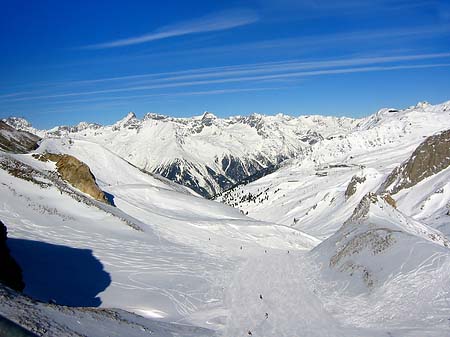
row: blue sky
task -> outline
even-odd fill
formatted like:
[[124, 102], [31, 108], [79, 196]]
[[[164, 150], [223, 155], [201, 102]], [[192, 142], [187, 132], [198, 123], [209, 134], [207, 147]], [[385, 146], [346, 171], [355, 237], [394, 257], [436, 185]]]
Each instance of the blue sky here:
[[341, 115], [358, 117], [370, 114], [382, 107], [406, 107], [422, 100], [438, 103], [450, 99], [450, 2], [417, 0], [325, 0], [175, 1], [14, 0], [1, 2], [0, 22], [0, 117], [23, 116], [40, 128], [83, 121], [111, 123], [133, 110], [139, 117], [150, 111], [175, 116], [194, 116], [208, 110], [219, 116], [242, 115], [254, 112], [273, 114], [281, 112], [292, 115], [311, 114]]

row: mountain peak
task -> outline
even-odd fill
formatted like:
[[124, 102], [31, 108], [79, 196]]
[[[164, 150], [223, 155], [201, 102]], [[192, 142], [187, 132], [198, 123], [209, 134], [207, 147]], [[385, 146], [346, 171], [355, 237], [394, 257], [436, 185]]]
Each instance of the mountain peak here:
[[418, 102], [416, 106], [415, 107], [415, 108], [419, 108], [423, 109], [428, 107], [432, 105], [429, 102], [425, 101], [421, 101], [419, 102]]
[[136, 118], [136, 116], [134, 112], [129, 112], [124, 119], [125, 120], [129, 120], [135, 118]]
[[217, 119], [217, 115], [216, 117], [212, 112], [206, 111], [202, 114], [201, 118], [202, 120], [209, 119]]
[[201, 121], [204, 125], [208, 126], [212, 125], [213, 121], [217, 119], [217, 118], [213, 113], [206, 111], [205, 111], [201, 117]]
[[118, 130], [122, 128], [134, 126], [136, 126], [137, 122], [139, 122], [139, 121], [136, 117], [135, 113], [133, 112], [129, 112], [125, 117], [117, 122], [113, 125], [113, 130]]
[[32, 125], [29, 121], [24, 118], [18, 117], [9, 117], [7, 118], [2, 120], [2, 121], [18, 130], [25, 130], [32, 127]]

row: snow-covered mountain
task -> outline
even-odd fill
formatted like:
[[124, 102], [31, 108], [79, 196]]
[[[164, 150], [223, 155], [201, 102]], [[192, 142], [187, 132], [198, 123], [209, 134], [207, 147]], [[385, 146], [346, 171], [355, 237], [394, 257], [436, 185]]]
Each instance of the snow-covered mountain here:
[[[407, 160], [419, 146], [428, 137], [450, 128], [450, 102], [434, 106], [423, 103], [404, 110], [384, 109], [374, 115], [359, 121], [352, 132], [338, 137], [329, 137], [304, 150], [297, 158], [288, 161], [277, 171], [249, 184], [238, 186], [222, 194], [216, 199], [240, 209], [251, 217], [268, 220], [300, 229], [316, 237], [325, 238], [331, 236], [351, 214], [363, 196], [369, 192], [377, 192], [393, 170]], [[424, 199], [433, 198], [434, 202], [442, 203], [442, 210], [440, 214], [445, 214], [444, 210], [449, 199], [445, 191], [445, 177], [435, 184], [435, 190], [430, 190]], [[445, 223], [445, 217], [437, 219], [429, 212], [426, 220], [419, 209], [410, 208], [413, 213], [406, 213], [415, 216], [421, 213], [423, 222], [435, 227]], [[438, 155], [442, 163], [438, 166], [442, 169], [448, 166], [448, 153]], [[400, 208], [405, 207], [400, 199], [406, 198], [394, 195], [395, 200], [399, 199]], [[424, 160], [424, 165], [436, 166], [435, 162]], [[446, 233], [450, 233], [450, 226], [440, 229]], [[437, 167], [431, 167], [430, 173], [438, 173]], [[441, 149], [448, 149], [448, 143], [440, 145]], [[444, 193], [434, 195], [441, 187]], [[439, 175], [446, 177], [447, 169]], [[419, 194], [414, 193], [419, 203]]]
[[174, 118], [151, 113], [147, 114], [140, 120], [133, 113], [129, 113], [126, 117], [112, 125], [104, 126], [84, 122], [72, 127], [63, 126], [44, 131], [38, 131], [32, 128], [30, 124], [22, 119], [10, 118], [4, 121], [19, 129], [33, 132], [44, 137], [57, 137], [82, 139], [98, 143], [140, 168], [158, 174], [192, 189], [203, 196], [212, 196], [265, 169], [277, 165], [286, 159], [298, 156], [306, 146], [313, 144], [326, 137], [338, 136], [347, 133], [356, 126], [357, 121], [347, 118], [312, 116], [306, 116], [295, 118], [280, 114], [273, 116], [254, 114], [244, 117], [238, 116], [225, 119], [218, 118], [211, 113], [206, 112], [201, 116], [190, 118]]
[[0, 120], [0, 149], [4, 151], [9, 151], [23, 153], [36, 149], [38, 145], [37, 144], [40, 138], [34, 134], [24, 131], [18, 130], [12, 127], [6, 123]]
[[[404, 110], [384, 109], [374, 115], [358, 120], [323, 117], [254, 116], [219, 119], [208, 113], [194, 119], [176, 119], [152, 114], [139, 121], [133, 114], [111, 126], [88, 124], [37, 132], [43, 137], [34, 153], [23, 154], [0, 152], [0, 219], [8, 228], [10, 253], [23, 270], [25, 288], [23, 296], [0, 287], [0, 313], [43, 336], [42, 323], [59, 336], [140, 336], [150, 332], [155, 336], [263, 336], [267, 337], [316, 336], [380, 337], [385, 336], [444, 336], [449, 334], [450, 300], [450, 224], [450, 150], [448, 133], [450, 129], [450, 102], [434, 106], [424, 103]], [[197, 168], [211, 165], [225, 176], [221, 161], [214, 167], [215, 158], [251, 158], [263, 162], [256, 153], [264, 153], [263, 158], [275, 158], [283, 152], [289, 153], [276, 170], [269, 169], [258, 179], [236, 179], [240, 184], [218, 196], [216, 201], [204, 199], [191, 189], [145, 169], [147, 163], [178, 156], [199, 181], [206, 181], [211, 173]], [[95, 182], [108, 199], [108, 203], [96, 200], [76, 187], [59, 172], [55, 162], [38, 159], [67, 154], [88, 166]], [[103, 308], [68, 308], [63, 304]], [[43, 301], [35, 302], [26, 296]]]

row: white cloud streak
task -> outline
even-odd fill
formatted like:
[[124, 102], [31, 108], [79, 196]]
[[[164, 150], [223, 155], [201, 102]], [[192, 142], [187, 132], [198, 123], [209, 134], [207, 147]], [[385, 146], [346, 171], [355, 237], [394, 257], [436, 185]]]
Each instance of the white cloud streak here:
[[253, 92], [275, 90], [288, 89], [293, 87], [259, 87], [255, 88], [239, 88], [217, 89], [210, 90], [192, 91], [185, 91], [173, 93], [144, 94], [140, 95], [131, 95], [119, 96], [115, 95], [112, 97], [94, 97], [78, 99], [71, 99], [67, 100], [62, 97], [65, 100], [52, 100], [44, 103], [47, 105], [63, 105], [81, 103], [109, 102], [120, 101], [128, 101], [136, 99], [149, 98], [169, 97], [188, 96], [220, 95], [222, 94], [237, 93]]
[[138, 44], [179, 36], [198, 33], [226, 30], [250, 24], [259, 20], [257, 14], [253, 11], [246, 9], [238, 9], [236, 10], [229, 10], [213, 14], [200, 18], [162, 27], [152, 32], [143, 35], [96, 44], [80, 47], [83, 49], [103, 49], [120, 47]]
[[199, 80], [175, 82], [171, 83], [158, 83], [146, 85], [98, 90], [65, 93], [17, 98], [8, 100], [8, 102], [27, 101], [33, 100], [63, 98], [95, 95], [142, 91], [160, 89], [188, 87], [201, 85], [222, 84], [234, 83], [253, 82], [289, 79], [295, 79], [307, 77], [327, 75], [374, 72], [385, 71], [391, 71], [413, 69], [419, 69], [443, 67], [449, 67], [450, 63], [439, 63], [437, 64], [418, 64], [396, 65], [385, 65], [358, 67], [339, 68], [307, 71], [294, 71], [275, 74], [262, 73], [252, 76], [244, 76]]
[[[450, 52], [444, 53], [421, 54], [368, 57], [302, 62], [293, 60], [289, 61], [271, 62], [191, 69], [173, 72], [142, 74], [70, 82], [45, 91], [35, 92], [33, 97], [32, 92], [17, 92], [0, 97], [0, 101], [24, 101], [34, 99], [34, 97], [58, 97], [89, 95], [90, 92], [99, 94], [138, 90], [172, 88], [187, 86], [220, 83], [227, 83], [250, 79], [265, 79], [267, 75], [269, 80], [276, 80], [291, 77], [291, 74], [298, 74], [302, 71], [347, 67], [354, 68], [363, 66], [422, 61], [450, 58]], [[73, 91], [73, 85], [86, 86], [85, 91]], [[89, 91], [87, 86], [96, 85], [96, 91]], [[53, 96], [44, 96], [49, 90], [53, 90]], [[117, 88], [118, 84], [122, 87]]]
[[[272, 73], [284, 71], [302, 70], [343, 66], [354, 66], [372, 64], [379, 64], [393, 62], [417, 61], [450, 57], [450, 53], [433, 53], [429, 54], [400, 55], [394, 56], [365, 57], [332, 60], [301, 62], [294, 60], [237, 65], [214, 67], [197, 68], [185, 70], [159, 73], [149, 73], [103, 78], [73, 81], [69, 81], [65, 84], [76, 85], [83, 85], [98, 84], [117, 81], [134, 81], [141, 80], [153, 82], [163, 82], [179, 80], [183, 79], [210, 78], [221, 76], [226, 76], [241, 75], [264, 72], [267, 73]], [[16, 93], [13, 95], [18, 95], [21, 93]]]
[[[291, 61], [265, 63], [209, 68], [205, 71], [201, 68], [196, 70], [168, 73], [164, 73], [161, 75], [175, 75], [162, 78], [152, 79], [156, 82], [165, 82], [194, 79], [222, 77], [236, 76], [262, 73], [290, 72], [298, 70], [304, 70], [348, 66], [358, 66], [372, 64], [379, 64], [395, 62], [401, 62], [425, 60], [442, 58], [446, 58], [450, 57], [450, 53], [435, 53], [431, 54], [404, 55], [394, 56], [371, 57], [361, 58], [355, 58], [334, 60], [303, 62]], [[121, 80], [120, 81], [131, 79], [135, 80], [140, 78], [153, 77], [157, 77], [159, 74], [144, 74], [138, 75], [93, 80], [93, 84], [103, 81]], [[84, 83], [90, 83], [88, 80]]]

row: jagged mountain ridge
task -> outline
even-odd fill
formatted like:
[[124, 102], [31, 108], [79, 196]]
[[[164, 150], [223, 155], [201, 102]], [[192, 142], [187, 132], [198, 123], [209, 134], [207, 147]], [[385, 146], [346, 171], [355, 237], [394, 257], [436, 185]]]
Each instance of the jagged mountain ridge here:
[[[296, 158], [285, 163], [278, 171], [246, 185], [242, 184], [220, 195], [216, 199], [238, 208], [251, 217], [268, 220], [300, 229], [311, 235], [321, 238], [326, 238], [333, 234], [350, 215], [364, 194], [377, 191], [393, 170], [407, 160], [423, 141], [432, 136], [450, 128], [450, 101], [436, 106], [424, 103], [404, 110], [385, 109], [374, 115], [360, 121], [352, 132], [337, 138], [329, 137], [306, 149]], [[397, 201], [401, 200], [399, 207], [426, 224], [439, 229], [446, 234], [450, 233], [450, 228], [445, 220], [450, 202], [448, 186], [445, 179], [448, 175], [448, 155], [442, 150], [429, 152], [429, 156], [436, 152], [443, 161], [438, 165], [432, 160], [424, 160], [445, 170], [428, 179], [434, 179], [435, 183], [427, 185], [425, 180], [420, 192], [413, 192], [410, 198], [403, 194], [392, 196]], [[436, 136], [425, 143], [438, 144], [432, 139], [445, 137], [446, 131], [440, 137]], [[436, 169], [430, 167], [430, 173], [437, 173]], [[418, 207], [414, 209], [407, 205], [412, 203]], [[440, 209], [438, 217], [432, 210]], [[443, 140], [440, 148], [445, 147]], [[427, 158], [426, 153], [420, 157]], [[424, 190], [429, 185], [429, 189]]]
[[231, 188], [253, 176], [259, 177], [271, 172], [287, 159], [320, 163], [346, 160], [345, 156], [366, 152], [371, 149], [390, 146], [401, 141], [403, 137], [419, 139], [424, 136], [428, 136], [430, 127], [435, 130], [437, 124], [445, 125], [450, 109], [450, 101], [434, 106], [424, 101], [403, 110], [393, 109], [382, 109], [369, 117], [357, 119], [317, 116], [292, 117], [281, 114], [270, 116], [255, 114], [248, 116], [237, 116], [224, 119], [219, 118], [207, 111], [201, 116], [189, 118], [177, 118], [151, 113], [146, 114], [142, 119], [138, 119], [134, 113], [129, 113], [125, 118], [109, 126], [83, 122], [75, 126], [61, 126], [46, 130], [36, 130], [26, 120], [19, 118], [8, 118], [5, 122], [19, 129], [35, 133], [42, 137], [52, 137], [82, 139], [102, 145], [136, 166], [147, 171], [159, 174], [171, 180], [186, 186], [206, 197], [211, 197]]
[[255, 114], [248, 116], [239, 116], [222, 119], [206, 111], [202, 116], [187, 118], [175, 118], [152, 113], [147, 114], [139, 120], [134, 113], [129, 113], [126, 117], [112, 125], [106, 126], [83, 122], [71, 127], [62, 126], [47, 130], [36, 130], [25, 120], [18, 118], [9, 118], [4, 121], [17, 128], [33, 132], [43, 137], [56, 137], [77, 138], [99, 143], [140, 168], [163, 176], [192, 189], [203, 196], [212, 196], [265, 169], [276, 165], [287, 159], [296, 157], [306, 148], [328, 137], [333, 137], [347, 133], [355, 127], [358, 121], [343, 117], [305, 116], [296, 118], [281, 114], [270, 116]]

